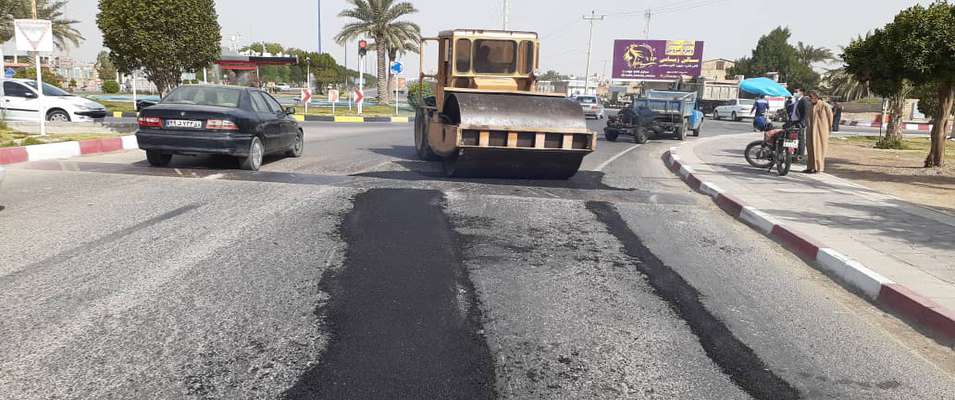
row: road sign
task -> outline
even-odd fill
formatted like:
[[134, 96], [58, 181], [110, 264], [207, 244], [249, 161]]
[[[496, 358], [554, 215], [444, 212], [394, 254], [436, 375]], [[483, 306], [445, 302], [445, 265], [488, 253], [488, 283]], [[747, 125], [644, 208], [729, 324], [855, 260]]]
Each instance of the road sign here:
[[21, 51], [52, 52], [54, 51], [53, 41], [52, 24], [50, 20], [18, 19], [14, 21], [17, 50]]
[[358, 104], [363, 104], [364, 95], [362, 90], [360, 89], [356, 89], [354, 93], [355, 97], [355, 102]]
[[402, 73], [403, 71], [403, 64], [400, 62], [396, 61], [391, 63], [391, 65], [390, 69], [393, 74], [398, 75]]
[[340, 94], [338, 90], [329, 90], [328, 93], [328, 101], [333, 103], [337, 103], [339, 100]]
[[13, 78], [15, 75], [15, 70], [11, 68], [6, 68], [6, 69], [4, 72], [4, 76], [9, 79], [9, 78]]
[[312, 94], [310, 89], [306, 88], [303, 88], [301, 94], [301, 101], [306, 104], [310, 102], [312, 98]]

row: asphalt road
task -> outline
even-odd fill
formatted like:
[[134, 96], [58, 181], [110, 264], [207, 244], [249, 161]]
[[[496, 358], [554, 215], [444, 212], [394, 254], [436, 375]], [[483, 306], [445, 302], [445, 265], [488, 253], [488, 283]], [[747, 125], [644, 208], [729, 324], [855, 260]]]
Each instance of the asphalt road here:
[[[270, 159], [261, 172], [236, 171], [228, 159], [176, 157], [169, 168], [149, 168], [140, 151], [11, 166], [0, 199], [0, 399], [315, 399], [955, 399], [955, 355], [950, 344], [938, 344], [846, 291], [768, 239], [724, 215], [706, 197], [692, 192], [661, 164], [661, 154], [678, 142], [662, 139], [637, 147], [629, 141], [600, 142], [577, 176], [566, 182], [445, 179], [438, 164], [418, 161], [413, 154], [411, 125], [343, 125], [308, 123], [303, 159]], [[706, 121], [704, 136], [747, 131], [748, 124]]]

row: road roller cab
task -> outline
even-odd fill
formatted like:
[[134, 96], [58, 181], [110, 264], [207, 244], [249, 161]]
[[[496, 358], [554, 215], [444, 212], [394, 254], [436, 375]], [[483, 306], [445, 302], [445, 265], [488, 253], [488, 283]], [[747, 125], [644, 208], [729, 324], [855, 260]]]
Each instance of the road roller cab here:
[[561, 179], [569, 178], [576, 173], [583, 158], [595, 149], [596, 135], [588, 129], [581, 107], [561, 94], [537, 92], [535, 71], [538, 67], [539, 41], [537, 33], [482, 30], [455, 30], [441, 32], [437, 38], [422, 38], [421, 65], [425, 65], [425, 41], [437, 41], [438, 57], [437, 73], [433, 75], [420, 74], [421, 82], [434, 81], [434, 99], [426, 99], [417, 111], [415, 126], [415, 145], [419, 157], [426, 160], [443, 160], [446, 173], [450, 176]]

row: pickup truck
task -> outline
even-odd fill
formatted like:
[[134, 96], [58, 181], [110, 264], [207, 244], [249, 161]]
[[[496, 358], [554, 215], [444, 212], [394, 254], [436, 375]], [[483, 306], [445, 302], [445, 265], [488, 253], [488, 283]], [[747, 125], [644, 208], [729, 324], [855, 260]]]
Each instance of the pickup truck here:
[[604, 131], [607, 141], [616, 141], [619, 135], [628, 135], [633, 136], [636, 143], [646, 143], [648, 139], [669, 135], [679, 140], [685, 140], [688, 132], [692, 132], [694, 136], [700, 136], [703, 123], [703, 113], [697, 109], [697, 94], [693, 92], [649, 91], [646, 95], [637, 99], [629, 106], [623, 109], [615, 116], [609, 116], [607, 126]]

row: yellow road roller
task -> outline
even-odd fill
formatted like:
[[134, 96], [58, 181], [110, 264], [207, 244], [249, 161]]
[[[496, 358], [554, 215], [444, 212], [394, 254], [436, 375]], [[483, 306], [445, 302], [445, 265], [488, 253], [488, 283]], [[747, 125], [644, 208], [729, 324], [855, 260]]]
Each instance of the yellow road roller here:
[[442, 160], [446, 175], [453, 177], [539, 179], [567, 179], [576, 174], [584, 157], [595, 150], [596, 134], [589, 130], [580, 105], [560, 94], [538, 92], [535, 73], [539, 59], [539, 38], [536, 33], [528, 32], [484, 30], [452, 30], [442, 32], [435, 38], [422, 38], [420, 65], [424, 66], [426, 41], [437, 42], [438, 62], [436, 75], [419, 74], [420, 82], [433, 81], [435, 95], [422, 100], [416, 112], [415, 127], [415, 144], [418, 158], [431, 161]]

